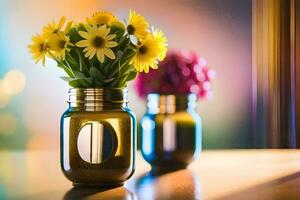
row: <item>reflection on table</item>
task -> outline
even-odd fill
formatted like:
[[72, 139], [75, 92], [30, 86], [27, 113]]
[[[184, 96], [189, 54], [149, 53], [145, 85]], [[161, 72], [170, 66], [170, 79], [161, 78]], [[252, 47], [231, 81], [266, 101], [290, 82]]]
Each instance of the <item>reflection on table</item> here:
[[190, 170], [178, 170], [180, 171], [171, 172], [163, 174], [156, 175], [151, 172], [149, 172], [142, 176], [136, 179], [134, 191], [139, 199], [147, 199], [151, 200], [160, 199], [201, 199], [201, 192], [200, 181], [197, 175], [192, 173]]
[[101, 199], [120, 200], [132, 200], [136, 199], [133, 193], [128, 190], [124, 187], [110, 188], [100, 188], [102, 189], [96, 188], [82, 188], [74, 187], [68, 191], [65, 195], [63, 199], [64, 200], [74, 200], [78, 199], [97, 200]]
[[300, 150], [228, 150], [226, 151], [205, 151], [200, 155], [200, 159], [192, 163], [188, 169], [171, 172], [163, 174], [154, 174], [150, 172], [150, 167], [142, 158], [139, 154], [137, 155], [136, 171], [133, 177], [128, 180], [123, 187], [113, 188], [73, 188], [71, 183], [63, 176], [59, 166], [59, 152], [18, 151], [14, 152], [6, 151], [0, 151], [0, 199], [45, 200], [61, 199], [65, 200], [72, 199], [86, 199], [91, 200], [95, 199], [132, 200], [147, 200], [158, 199], [169, 200], [183, 199], [187, 200], [202, 199], [228, 199], [232, 200], [239, 199], [299, 199], [300, 195], [299, 184], [300, 186]]

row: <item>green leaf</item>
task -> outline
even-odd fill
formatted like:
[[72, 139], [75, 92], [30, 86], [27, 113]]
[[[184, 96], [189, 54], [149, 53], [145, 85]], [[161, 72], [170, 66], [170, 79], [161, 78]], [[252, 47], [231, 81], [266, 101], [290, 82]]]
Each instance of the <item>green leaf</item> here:
[[84, 56], [83, 56], [81, 51], [78, 49], [76, 49], [76, 52], [78, 56], [79, 63], [79, 67], [80, 71], [86, 74], [90, 73], [89, 72], [89, 67], [84, 60], [85, 60]]
[[122, 83], [125, 79], [126, 82], [126, 76], [127, 78], [128, 74], [124, 74], [116, 78], [115, 79], [111, 84], [111, 86], [118, 87], [118, 84], [119, 86], [121, 81]]
[[118, 42], [120, 39], [121, 37], [121, 40], [123, 35], [124, 37], [125, 30], [120, 27], [121, 26], [112, 25], [111, 28], [110, 34], [116, 34], [117, 36], [116, 38]]
[[117, 83], [116, 87], [121, 87], [125, 85], [128, 77], [129, 75], [130, 74], [127, 74], [123, 75], [123, 77], [119, 79], [118, 83]]
[[103, 87], [105, 85], [103, 83], [96, 80], [94, 80], [94, 86], [97, 87]]
[[110, 70], [109, 71], [108, 77], [110, 78], [114, 76], [115, 75], [120, 73], [120, 61], [122, 58], [124, 53], [122, 51], [118, 51], [117, 54], [116, 58], [110, 67], [112, 69]]
[[76, 78], [81, 79], [86, 79], [87, 78], [84, 73], [77, 71], [74, 70], [73, 72]]
[[74, 61], [70, 59], [70, 55], [67, 54], [65, 60], [64, 61], [69, 68], [70, 69], [73, 71], [74, 70], [78, 70], [78, 68], [79, 70], [78, 65], [76, 61], [74, 63]]
[[138, 73], [137, 71], [132, 71], [132, 73], [131, 71], [127, 77], [126, 81], [130, 81], [135, 79], [137, 77]]
[[110, 59], [106, 57], [103, 63], [102, 62], [101, 64], [97, 59], [98, 63], [100, 63], [100, 71], [101, 70], [103, 75], [107, 77], [109, 73], [111, 67], [109, 66], [112, 64]]
[[122, 68], [121, 73], [122, 74], [128, 74], [133, 71], [135, 71], [135, 67], [134, 69], [133, 65], [128, 65], [130, 64], [126, 65], [126, 66]]
[[131, 42], [130, 43], [130, 38], [126, 36], [122, 37], [118, 45], [118, 47], [120, 50], [124, 50], [128, 48], [130, 46]]
[[100, 72], [101, 71], [94, 67], [91, 67], [90, 70], [91, 77], [95, 80], [99, 81], [97, 82], [102, 82], [105, 78], [105, 76]]
[[83, 39], [78, 33], [78, 31], [85, 31], [85, 30], [82, 24], [80, 24], [71, 28], [68, 34], [70, 39], [71, 44], [72, 43], [75, 44], [79, 41]]
[[93, 82], [92, 78], [86, 78], [82, 79], [77, 79], [78, 82], [85, 87], [92, 87], [93, 83]]
[[[125, 73], [123, 72], [126, 72], [128, 68], [130, 68], [131, 65], [129, 65], [129, 60], [130, 62], [131, 57], [128, 56], [126, 60], [119, 60], [118, 67], [115, 66], [113, 70], [110, 73], [108, 77], [113, 77], [117, 74], [121, 74], [121, 75]], [[125, 71], [124, 69], [125, 67]]]
[[113, 65], [114, 65], [118, 62], [120, 61], [118, 60], [121, 60], [123, 56], [124, 52], [120, 50], [119, 50], [116, 55], [116, 59], [114, 60]]
[[69, 84], [71, 87], [78, 88], [82, 87], [82, 85], [78, 82], [80, 81], [74, 80], [72, 81], [70, 81]]
[[93, 82], [91, 78], [86, 78], [84, 79], [78, 79], [69, 81], [69, 85], [72, 87], [76, 87], [74, 88], [79, 87], [77, 88], [83, 87], [87, 87], [85, 88], [91, 87], [94, 85], [92, 84]]
[[75, 80], [76, 80], [76, 79], [69, 77], [59, 77], [63, 80], [69, 82]]
[[[71, 64], [72, 62], [73, 65], [77, 65], [78, 61], [77, 63], [77, 59], [76, 61], [71, 54], [67, 53], [67, 58]], [[76, 48], [76, 50], [77, 50], [77, 49]]]
[[66, 73], [66, 74], [72, 78], [74, 78], [74, 75], [72, 71], [69, 67], [64, 64], [60, 62], [59, 63], [58, 61], [57, 66], [63, 69]]
[[105, 79], [101, 82], [105, 83], [107, 83], [111, 82], [117, 78], [117, 77], [113, 78]]
[[94, 58], [92, 59], [88, 59], [88, 61], [90, 68], [94, 67]]

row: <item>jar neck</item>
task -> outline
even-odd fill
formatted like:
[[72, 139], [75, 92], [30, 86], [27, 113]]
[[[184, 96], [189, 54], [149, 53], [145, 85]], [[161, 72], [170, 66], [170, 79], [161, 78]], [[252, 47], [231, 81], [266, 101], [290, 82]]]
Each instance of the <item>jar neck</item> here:
[[71, 88], [69, 91], [69, 98], [68, 102], [69, 104], [69, 108], [73, 110], [88, 111], [92, 111], [115, 110], [119, 110], [123, 108], [127, 107], [128, 100], [127, 97], [128, 94], [127, 89], [122, 89], [114, 88], [116, 89], [95, 88]]
[[153, 94], [149, 94], [147, 97], [147, 108], [149, 113], [160, 113], [165, 114], [170, 113], [168, 114], [174, 113], [180, 111], [185, 111], [189, 109], [195, 109], [196, 105], [196, 101], [197, 99], [196, 95], [192, 94], [185, 95], [165, 95]]

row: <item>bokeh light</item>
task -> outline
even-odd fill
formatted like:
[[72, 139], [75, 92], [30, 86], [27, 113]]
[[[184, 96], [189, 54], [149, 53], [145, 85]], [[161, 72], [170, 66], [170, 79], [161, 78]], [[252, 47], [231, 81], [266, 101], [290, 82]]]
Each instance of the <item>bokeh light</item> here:
[[23, 91], [26, 81], [25, 75], [21, 71], [17, 70], [11, 70], [7, 72], [2, 80], [0, 80], [0, 108], [2, 108], [6, 107], [9, 103], [13, 95], [16, 95]]
[[3, 80], [3, 86], [7, 94], [11, 95], [15, 95], [19, 93], [24, 89], [26, 80], [24, 75], [21, 71], [17, 70], [10, 70], [5, 76]]

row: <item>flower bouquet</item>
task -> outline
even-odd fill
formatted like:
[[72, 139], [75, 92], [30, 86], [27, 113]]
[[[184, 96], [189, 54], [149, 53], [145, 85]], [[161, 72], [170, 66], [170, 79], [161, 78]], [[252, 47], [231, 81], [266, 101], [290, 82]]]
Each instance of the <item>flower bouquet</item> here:
[[62, 17], [58, 23], [52, 22], [44, 27], [41, 34], [35, 35], [32, 40], [33, 42], [29, 47], [35, 61], [42, 61], [44, 66], [46, 57], [53, 59], [57, 62], [57, 66], [65, 71], [67, 76], [61, 78], [68, 81], [70, 86], [78, 88], [89, 88], [93, 87], [102, 88], [122, 88], [126, 86], [127, 81], [134, 80], [138, 72], [148, 72], [150, 68], [156, 69], [158, 62], [163, 60], [167, 51], [166, 39], [162, 31], [156, 30], [149, 30], [149, 24], [144, 17], [138, 14], [134, 11], [130, 11], [127, 24], [123, 23], [116, 17], [112, 14], [108, 12], [97, 12], [91, 18], [87, 18], [85, 22], [81, 23], [66, 22], [66, 18]]
[[61, 117], [61, 167], [66, 177], [78, 186], [101, 186], [121, 185], [133, 174], [135, 167], [136, 137], [136, 119], [133, 113], [127, 106], [128, 100], [126, 86], [128, 81], [135, 79], [139, 72], [148, 72], [149, 68], [156, 69], [159, 61], [163, 60], [167, 51], [166, 39], [162, 31], [155, 29], [149, 30], [149, 24], [142, 15], [130, 10], [127, 23], [123, 23], [115, 16], [108, 12], [97, 12], [91, 17], [80, 23], [67, 22], [65, 17], [61, 18], [58, 23], [53, 22], [44, 27], [41, 34], [33, 37], [33, 42], [29, 47], [34, 59], [45, 64], [46, 57], [55, 60], [58, 67], [64, 70], [67, 75], [61, 78], [68, 82], [72, 88], [69, 92], [69, 107]]

